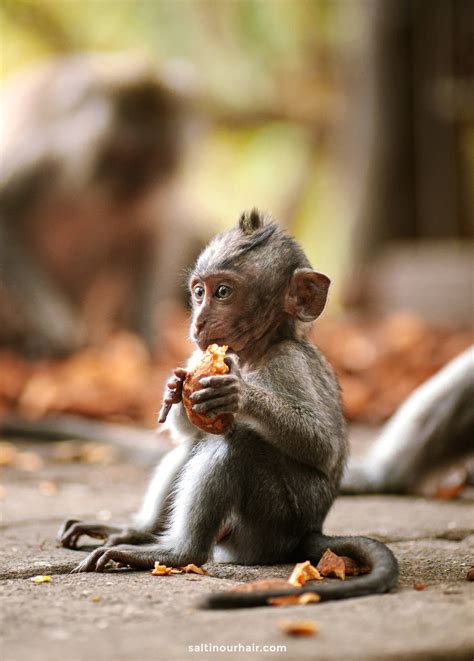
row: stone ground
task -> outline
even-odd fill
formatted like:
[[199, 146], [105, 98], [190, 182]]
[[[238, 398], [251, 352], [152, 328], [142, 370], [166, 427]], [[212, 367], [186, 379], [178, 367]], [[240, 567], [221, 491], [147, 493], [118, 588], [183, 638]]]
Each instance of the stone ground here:
[[[466, 580], [467, 571], [474, 561], [474, 492], [468, 492], [455, 502], [409, 497], [340, 497], [327, 520], [326, 532], [371, 535], [387, 542], [400, 561], [401, 576], [398, 587], [390, 594], [301, 607], [244, 609], [236, 611], [203, 611], [195, 607], [200, 594], [225, 589], [244, 581], [273, 576], [288, 577], [291, 566], [247, 567], [208, 564], [209, 577], [185, 576], [155, 577], [148, 572], [114, 569], [102, 574], [69, 574], [85, 553], [55, 547], [55, 533], [65, 518], [124, 520], [138, 505], [146, 483], [147, 469], [121, 460], [108, 465], [53, 462], [54, 443], [33, 446], [45, 459], [43, 467], [30, 473], [6, 468], [2, 555], [0, 570], [2, 597], [2, 661], [44, 661], [69, 660], [127, 661], [209, 659], [332, 659], [336, 660], [467, 659], [474, 658], [474, 585]], [[279, 631], [278, 622], [283, 619], [309, 619], [318, 623], [319, 633], [314, 637], [292, 638]], [[35, 584], [29, 578], [39, 574], [51, 574], [51, 583]], [[357, 448], [363, 447], [370, 435], [354, 431]], [[236, 651], [211, 650], [205, 645], [223, 646]], [[414, 582], [427, 584], [423, 591], [414, 590]], [[50, 495], [52, 483], [59, 489]], [[200, 645], [204, 651], [189, 651]]]

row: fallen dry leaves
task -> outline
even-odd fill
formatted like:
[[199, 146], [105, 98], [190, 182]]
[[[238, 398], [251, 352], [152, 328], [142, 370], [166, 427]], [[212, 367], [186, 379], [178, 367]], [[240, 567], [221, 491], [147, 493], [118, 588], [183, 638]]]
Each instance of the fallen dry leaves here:
[[[321, 576], [314, 566], [308, 561], [297, 563], [288, 579], [274, 578], [260, 580], [242, 584], [232, 588], [232, 591], [239, 592], [263, 592], [275, 590], [287, 589], [290, 587], [300, 587], [308, 581], [315, 580], [321, 580]], [[287, 596], [274, 598], [282, 601], [279, 603], [272, 603], [272, 605], [284, 605], [287, 598], [288, 597], [288, 604], [308, 603], [316, 600], [311, 598], [307, 602], [299, 600], [302, 595], [287, 595]]]
[[316, 324], [312, 337], [334, 367], [341, 383], [343, 400], [346, 417], [351, 421], [355, 420], [379, 423], [390, 417], [408, 395], [417, 387], [470, 345], [473, 340], [472, 331], [463, 329], [455, 330], [432, 325], [426, 322], [414, 313], [401, 312], [376, 320], [364, 318], [324, 318]]
[[156, 424], [156, 412], [164, 381], [174, 367], [182, 363], [189, 353], [190, 348], [185, 334], [179, 330], [180, 343], [164, 343], [162, 352], [154, 362], [140, 337], [125, 331], [115, 332], [104, 344], [86, 348], [64, 358], [30, 361], [12, 351], [0, 350], [0, 415], [14, 414], [31, 420], [40, 419], [48, 414], [68, 413], [125, 424], [134, 423], [151, 427]]
[[[141, 424], [150, 427], [155, 426], [156, 414], [165, 379], [189, 355], [191, 347], [187, 338], [187, 317], [184, 311], [176, 314], [174, 325], [165, 334], [161, 352], [153, 360], [140, 338], [127, 331], [115, 332], [104, 344], [83, 349], [63, 359], [29, 361], [11, 350], [0, 350], [0, 414], [16, 413], [31, 419], [38, 419], [49, 413], [63, 412], [116, 422]], [[349, 420], [380, 422], [390, 416], [411, 391], [473, 342], [470, 331], [448, 329], [431, 326], [413, 314], [396, 314], [380, 320], [324, 319], [317, 324], [313, 337], [335, 368], [341, 382], [345, 411]]]
[[108, 465], [114, 462], [117, 457], [117, 452], [116, 448], [99, 442], [91, 441], [87, 442], [70, 440], [57, 442], [53, 450], [53, 459], [58, 462], [67, 463], [80, 462], [90, 464], [97, 464]]
[[[346, 556], [339, 556], [327, 549], [315, 568], [309, 560], [296, 564], [287, 580], [279, 578], [265, 579], [242, 584], [232, 588], [232, 592], [265, 592], [286, 589], [290, 586], [297, 587], [302, 587], [307, 581], [320, 580], [324, 577], [333, 576], [342, 580], [347, 576], [354, 576], [371, 572], [370, 568], [359, 564], [353, 559]], [[317, 586], [314, 592], [305, 592], [300, 594], [269, 597], [267, 603], [272, 606], [303, 605], [320, 601], [320, 597], [317, 593]]]
[[320, 596], [313, 592], [306, 592], [300, 595], [286, 595], [278, 597], [269, 598], [267, 601], [268, 604], [274, 606], [306, 605], [310, 603], [316, 603], [320, 601]]
[[33, 577], [32, 578], [31, 576], [30, 581], [34, 583], [39, 584], [50, 582], [51, 582], [51, 577], [47, 575], [38, 575]]
[[159, 562], [155, 562], [154, 568], [151, 572], [151, 574], [157, 576], [161, 576], [177, 574], [190, 573], [202, 575], [207, 575], [207, 572], [201, 567], [199, 567], [192, 563], [181, 567], [170, 567], [165, 565], [161, 565]]
[[458, 497], [466, 486], [468, 479], [468, 470], [464, 467], [455, 467], [442, 476], [440, 484], [436, 487], [435, 496], [438, 498], [445, 500], [450, 500]]
[[317, 623], [313, 621], [309, 620], [288, 620], [280, 620], [278, 623], [280, 630], [287, 634], [295, 636], [312, 636], [318, 633], [319, 629]]
[[31, 451], [21, 451], [14, 443], [6, 442], [0, 442], [0, 466], [11, 466], [23, 472], [35, 472], [41, 469], [44, 464], [43, 460], [38, 453]]
[[310, 560], [304, 562], [296, 564], [287, 582], [296, 587], [300, 587], [306, 583], [306, 581], [315, 580], [321, 580], [322, 577], [317, 569], [311, 565]]
[[59, 487], [55, 482], [44, 480], [39, 483], [38, 488], [39, 492], [43, 495], [48, 497], [57, 495], [59, 491]]
[[270, 579], [262, 579], [260, 580], [242, 584], [235, 587], [231, 588], [231, 591], [236, 592], [263, 592], [267, 591], [285, 589], [289, 589], [288, 580], [284, 579], [276, 578], [272, 578]]
[[191, 563], [180, 568], [182, 572], [187, 573], [191, 573], [203, 575], [208, 575], [206, 571], [203, 568]]
[[334, 553], [328, 548], [323, 555], [317, 565], [317, 569], [320, 574], [325, 577], [333, 576], [342, 580], [345, 580], [346, 570], [344, 559]]

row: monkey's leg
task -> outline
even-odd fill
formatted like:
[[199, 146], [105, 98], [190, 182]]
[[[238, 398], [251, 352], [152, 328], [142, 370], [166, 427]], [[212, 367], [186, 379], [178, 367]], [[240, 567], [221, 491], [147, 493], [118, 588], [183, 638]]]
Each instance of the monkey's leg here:
[[110, 560], [141, 569], [152, 568], [155, 562], [177, 567], [190, 563], [201, 565], [208, 559], [213, 544], [223, 521], [228, 515], [237, 496], [238, 490], [237, 480], [233, 477], [229, 459], [229, 448], [224, 440], [217, 437], [213, 439], [207, 437], [192, 454], [178, 479], [166, 532], [157, 538], [156, 543], [143, 546], [120, 545], [112, 548], [102, 547], [94, 551], [76, 568], [76, 572], [103, 571]]
[[137, 530], [150, 532], [156, 534], [161, 531], [165, 523], [170, 506], [170, 495], [178, 475], [189, 458], [190, 447], [189, 443], [184, 442], [163, 457], [157, 468], [148, 488], [142, 505], [139, 511], [134, 517], [134, 526]]
[[95, 523], [86, 523], [74, 520], [68, 520], [59, 533], [59, 541], [61, 545], [70, 548], [76, 548], [79, 538], [84, 535], [107, 540], [105, 546], [112, 546], [126, 543], [131, 544], [144, 544], [154, 541], [156, 535], [163, 526], [167, 508], [167, 499], [177, 475], [187, 459], [189, 449], [187, 445], [183, 444], [167, 454], [159, 464], [148, 488], [142, 507], [136, 516], [132, 527], [118, 526], [107, 526]]

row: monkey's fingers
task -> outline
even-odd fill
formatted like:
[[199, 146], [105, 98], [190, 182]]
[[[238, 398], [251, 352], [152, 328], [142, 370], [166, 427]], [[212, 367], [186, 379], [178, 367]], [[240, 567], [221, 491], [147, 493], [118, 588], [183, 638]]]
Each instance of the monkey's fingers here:
[[165, 400], [172, 400], [172, 403], [177, 403], [181, 401], [182, 393], [182, 386], [180, 383], [178, 386], [168, 387], [165, 392], [164, 397]]
[[224, 361], [228, 366], [230, 369], [230, 374], [237, 375], [235, 376], [240, 376], [240, 373], [239, 360], [237, 356], [233, 354], [229, 354], [225, 356]]
[[187, 371], [182, 368], [177, 368], [173, 371], [176, 377], [170, 379], [167, 383], [167, 389], [164, 396], [162, 406], [158, 416], [158, 423], [161, 424], [165, 422], [173, 404], [179, 403], [182, 399], [182, 390], [183, 382], [187, 375]]
[[233, 381], [230, 385], [226, 386], [225, 385], [218, 388], [204, 388], [196, 391], [190, 396], [190, 400], [194, 403], [200, 403], [212, 399], [217, 399], [231, 395], [238, 394], [239, 390], [240, 390], [238, 384]]
[[229, 386], [234, 384], [238, 384], [239, 380], [238, 376], [234, 374], [228, 374], [224, 375], [215, 375], [217, 376], [204, 377], [199, 380], [200, 385], [204, 388], [220, 388]]
[[225, 397], [220, 397], [197, 404], [193, 405], [193, 411], [207, 416], [214, 417], [223, 413], [237, 413], [240, 408], [240, 397], [238, 393], [236, 394], [232, 394]]
[[166, 422], [167, 417], [171, 409], [172, 405], [173, 404], [168, 404], [164, 403], [159, 413], [158, 418], [158, 423], [162, 423]]
[[163, 403], [170, 404], [176, 404], [182, 401], [182, 389], [180, 388], [176, 390], [170, 389], [168, 388], [165, 392], [163, 399]]
[[125, 529], [118, 533], [109, 536], [106, 543], [102, 546], [107, 547], [112, 547], [125, 544], [141, 545], [155, 541], [156, 537], [153, 533], [143, 532], [142, 531], [129, 528], [130, 529]]
[[63, 525], [58, 532], [57, 536], [57, 540], [59, 544], [61, 539], [72, 525], [73, 525], [81, 522], [78, 520], [72, 519], [68, 519]]
[[111, 534], [120, 532], [120, 527], [108, 526], [101, 524], [90, 524], [77, 521], [69, 525], [63, 534], [59, 537], [59, 543], [63, 546], [69, 548], [75, 548], [80, 537], [84, 535], [102, 540], [107, 538]]
[[182, 389], [184, 381], [187, 375], [187, 373], [185, 370], [177, 369], [175, 375], [170, 378], [167, 384], [167, 386], [173, 389]]
[[96, 571], [97, 563], [103, 554], [107, 549], [103, 547], [99, 547], [87, 556], [78, 566], [73, 569], [71, 573], [79, 573]]

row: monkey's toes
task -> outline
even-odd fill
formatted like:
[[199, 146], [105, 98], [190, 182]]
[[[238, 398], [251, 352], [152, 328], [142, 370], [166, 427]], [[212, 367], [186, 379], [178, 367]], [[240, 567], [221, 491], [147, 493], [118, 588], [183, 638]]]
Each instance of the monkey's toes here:
[[103, 571], [103, 568], [99, 569], [98, 566], [99, 560], [111, 550], [104, 547], [100, 547], [96, 549], [85, 558], [78, 566], [73, 569], [71, 573], [79, 573], [88, 572]]
[[64, 547], [74, 549], [72, 548], [76, 548], [78, 540], [83, 533], [82, 529], [82, 525], [80, 521], [74, 521], [76, 522], [71, 522], [71, 524], [63, 533], [59, 538], [59, 544]]

